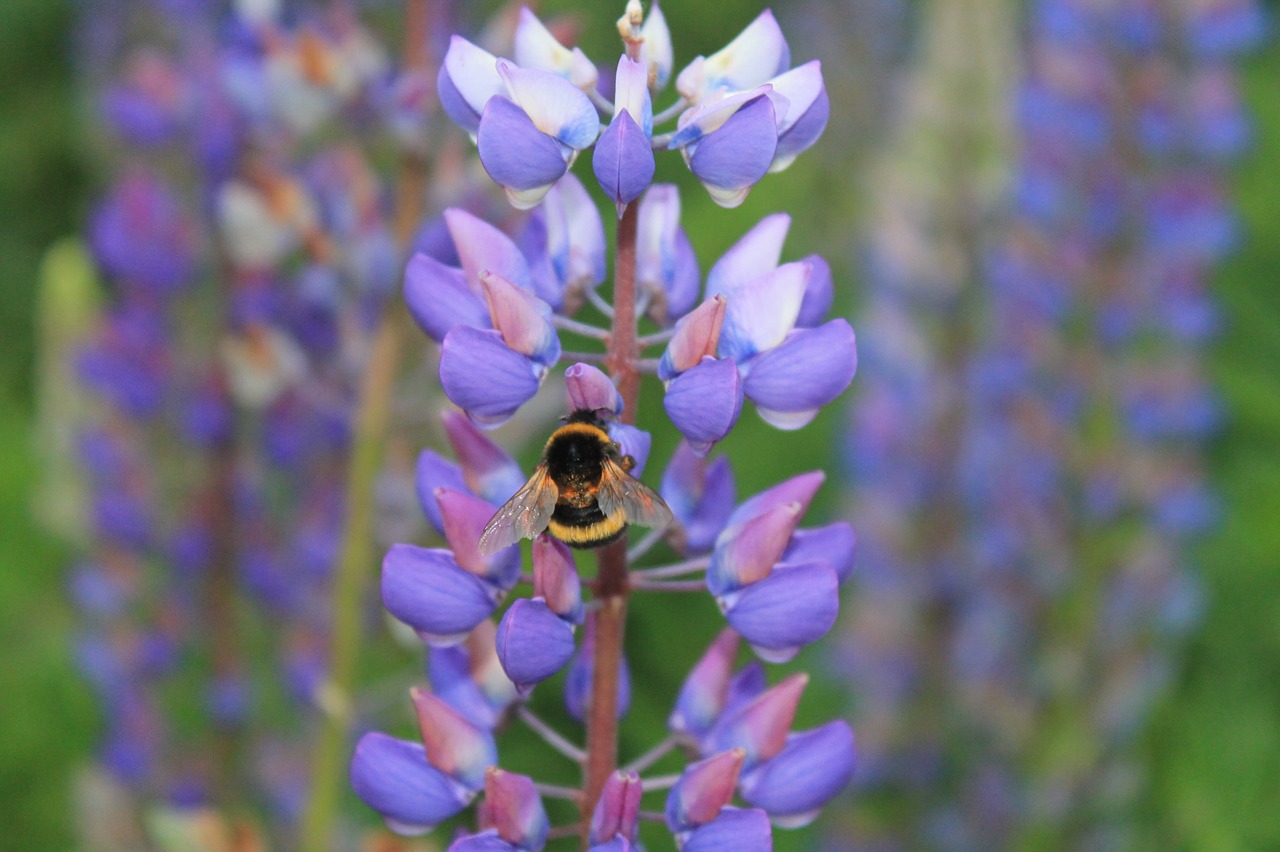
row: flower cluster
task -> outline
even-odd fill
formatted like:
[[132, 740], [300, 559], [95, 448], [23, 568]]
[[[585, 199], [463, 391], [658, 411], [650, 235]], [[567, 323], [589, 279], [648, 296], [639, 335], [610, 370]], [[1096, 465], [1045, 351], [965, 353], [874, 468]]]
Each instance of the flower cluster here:
[[[864, 787], [899, 792], [913, 807], [901, 823], [882, 827], [900, 843], [951, 848], [1003, 845], [1048, 827], [1074, 848], [1120, 848], [1133, 840], [1124, 818], [1144, 784], [1132, 750], [1154, 700], [1174, 672], [1176, 641], [1197, 619], [1200, 592], [1184, 543], [1211, 523], [1214, 503], [1201, 475], [1201, 448], [1219, 416], [1204, 377], [1200, 351], [1217, 326], [1206, 278], [1232, 244], [1233, 222], [1220, 179], [1222, 165], [1248, 142], [1248, 126], [1234, 87], [1231, 58], [1259, 36], [1258, 6], [1247, 1], [1164, 5], [1043, 0], [1032, 5], [1025, 77], [1010, 98], [972, 67], [939, 67], [913, 83], [918, 90], [947, 86], [941, 74], [992, 96], [961, 115], [915, 115], [898, 150], [914, 151], [938, 131], [964, 133], [967, 150], [996, 154], [1013, 146], [1001, 134], [1005, 102], [1013, 103], [1019, 153], [1004, 212], [992, 163], [977, 157], [944, 177], [958, 190], [950, 197], [902, 180], [887, 186], [871, 237], [872, 294], [867, 353], [878, 369], [855, 414], [848, 456], [857, 481], [864, 578], [843, 661], [859, 690]], [[929, 25], [968, 39], [940, 10]], [[1003, 55], [1013, 48], [988, 32], [985, 53]]]
[[[718, 204], [736, 207], [765, 173], [781, 171], [818, 139], [828, 120], [829, 105], [818, 61], [790, 68], [790, 49], [772, 13], [766, 10], [726, 46], [709, 57], [699, 56], [676, 75], [677, 101], [654, 114], [652, 98], [666, 87], [673, 71], [673, 47], [666, 20], [656, 2], [645, 16], [638, 0], [631, 0], [618, 28], [632, 49], [618, 60], [612, 102], [599, 91], [599, 69], [577, 48], [565, 48], [528, 8], [522, 9], [514, 40], [514, 60], [499, 58], [461, 37], [454, 35], [437, 80], [443, 110], [474, 137], [485, 169], [518, 209], [536, 206], [584, 150], [593, 146], [592, 169], [605, 195], [621, 208], [640, 197], [655, 176], [654, 150], [676, 150]], [[654, 128], [674, 118], [676, 130], [655, 136]]]
[[[791, 730], [807, 677], [797, 673], [772, 685], [759, 661], [734, 671], [742, 639], [763, 662], [782, 663], [830, 631], [837, 619], [840, 583], [852, 573], [855, 539], [848, 523], [802, 529], [801, 521], [826, 477], [820, 472], [803, 473], [739, 502], [727, 459], [707, 457], [733, 427], [747, 397], [775, 427], [799, 430], [850, 384], [857, 364], [853, 331], [843, 319], [828, 319], [834, 283], [821, 257], [780, 263], [790, 217], [767, 216], [715, 264], [703, 284], [674, 185], [652, 184], [655, 149], [677, 148], [718, 203], [735, 205], [768, 169], [780, 170], [816, 139], [826, 121], [826, 97], [816, 62], [788, 72], [789, 50], [770, 12], [763, 14], [719, 54], [697, 59], [678, 75], [679, 102], [654, 116], [651, 99], [672, 74], [670, 39], [660, 9], [631, 2], [619, 26], [628, 52], [619, 60], [613, 104], [597, 91], [597, 68], [577, 49], [564, 48], [529, 10], [521, 10], [511, 62], [454, 36], [437, 81], [443, 109], [476, 140], [482, 164], [516, 207], [533, 209], [515, 237], [460, 208], [449, 209], [405, 269], [405, 299], [414, 321], [440, 348], [440, 386], [460, 411], [442, 415], [453, 458], [426, 449], [417, 462], [417, 492], [424, 513], [446, 546], [393, 545], [381, 565], [382, 604], [427, 645], [429, 688], [410, 691], [421, 742], [373, 731], [362, 735], [349, 767], [355, 792], [398, 833], [426, 832], [479, 800], [476, 832], [455, 837], [451, 850], [541, 850], [550, 838], [577, 835], [597, 851], [636, 849], [645, 794], [669, 789], [662, 820], [684, 850], [771, 849], [771, 826], [804, 826], [850, 780], [854, 763], [853, 730], [841, 720], [806, 731]], [[617, 719], [627, 713], [632, 687], [622, 645], [628, 593], [708, 592], [729, 626], [695, 665], [653, 750], [620, 768], [615, 760]], [[487, 433], [531, 401], [562, 361], [567, 413], [531, 478]], [[498, 768], [496, 735], [516, 720], [584, 769], [583, 788], [567, 789]], [[651, 465], [649, 435], [634, 426], [640, 373], [656, 374], [665, 386], [665, 411], [685, 438], [662, 472], [657, 492], [636, 482]], [[607, 265], [603, 222], [587, 188], [568, 170], [578, 153], [593, 145], [593, 173], [619, 216], [614, 284], [608, 299], [601, 291]], [[561, 671], [567, 713], [588, 726], [583, 748], [536, 716], [529, 701], [537, 686]], [[626, 541], [627, 493], [642, 495], [643, 520], [671, 519], [634, 544]], [[568, 798], [578, 805], [579, 824], [552, 828], [543, 798]], [[679, 747], [690, 761], [678, 775], [641, 777], [650, 767]], [[677, 561], [651, 567], [630, 567], [665, 540]], [[605, 344], [605, 353], [566, 351], [561, 334]], [[586, 539], [552, 536], [575, 522], [607, 529]], [[580, 574], [581, 551], [598, 547], [595, 579]], [[608, 321], [607, 329], [571, 317], [588, 305]], [[679, 113], [677, 131], [655, 138], [652, 126]], [[661, 358], [640, 358], [648, 346], [666, 346]], [[657, 330], [638, 335], [644, 318]]]

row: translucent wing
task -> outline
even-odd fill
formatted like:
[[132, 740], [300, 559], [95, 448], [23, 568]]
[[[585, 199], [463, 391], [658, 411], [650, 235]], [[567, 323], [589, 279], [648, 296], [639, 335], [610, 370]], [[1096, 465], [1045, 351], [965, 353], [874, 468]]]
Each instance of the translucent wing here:
[[495, 514], [487, 523], [481, 535], [478, 545], [479, 554], [487, 556], [515, 543], [522, 538], [533, 539], [547, 528], [558, 497], [558, 489], [544, 465], [539, 465], [531, 477]]
[[605, 459], [597, 500], [601, 510], [607, 516], [613, 516], [622, 510], [628, 523], [654, 528], [664, 527], [672, 521], [673, 517], [669, 508], [657, 493], [630, 475], [616, 462]]

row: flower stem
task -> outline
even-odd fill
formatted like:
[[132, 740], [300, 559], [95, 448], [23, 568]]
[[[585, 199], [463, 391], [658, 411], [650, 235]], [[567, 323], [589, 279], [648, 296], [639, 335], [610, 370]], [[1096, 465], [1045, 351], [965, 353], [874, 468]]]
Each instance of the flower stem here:
[[[599, 550], [596, 586], [600, 607], [596, 614], [595, 650], [592, 675], [591, 702], [587, 723], [587, 755], [582, 804], [583, 821], [582, 846], [587, 848], [590, 817], [606, 781], [617, 765], [617, 696], [627, 609], [628, 577], [627, 543], [621, 539]], [[639, 388], [639, 375], [633, 367], [637, 353], [635, 287], [638, 204], [627, 205], [617, 231], [613, 303], [615, 312], [607, 352], [607, 365], [615, 380], [624, 405], [622, 419], [626, 424], [634, 424]]]
[[[585, 760], [585, 752], [557, 732], [525, 706], [521, 705], [517, 711], [518, 718], [559, 753], [574, 762], [581, 763]], [[580, 795], [580, 791], [575, 791], [575, 796]]]
[[[362, 620], [370, 570], [376, 562], [373, 550], [374, 484], [380, 468], [391, 411], [394, 380], [404, 342], [404, 310], [398, 301], [387, 307], [377, 329], [360, 381], [345, 496], [346, 518], [332, 591], [333, 619], [327, 691], [338, 699], [333, 707], [349, 709], [358, 668]], [[331, 849], [348, 754], [349, 710], [327, 713], [313, 750], [310, 793], [301, 826], [299, 848], [310, 850]], [[409, 245], [420, 221], [427, 180], [425, 161], [409, 153], [401, 163], [396, 214], [396, 237], [401, 246]], [[405, 67], [423, 71], [431, 65], [427, 49], [429, 0], [407, 0], [405, 16]]]

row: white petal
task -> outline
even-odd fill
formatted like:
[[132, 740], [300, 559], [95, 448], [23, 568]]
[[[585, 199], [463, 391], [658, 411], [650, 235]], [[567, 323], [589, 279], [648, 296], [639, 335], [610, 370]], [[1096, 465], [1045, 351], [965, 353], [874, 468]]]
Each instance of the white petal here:
[[503, 61], [498, 61], [498, 71], [512, 100], [525, 111], [538, 129], [577, 151], [590, 146], [599, 134], [599, 117], [594, 106], [586, 95], [567, 80], [551, 72], [520, 68]]
[[514, 50], [516, 63], [525, 68], [551, 72], [567, 79], [575, 86], [584, 90], [594, 88], [598, 79], [598, 72], [594, 64], [577, 47], [571, 50], [561, 45], [533, 12], [526, 7], [522, 7], [516, 32]]
[[463, 38], [455, 35], [451, 40], [444, 62], [448, 75], [454, 86], [471, 107], [479, 114], [491, 96], [505, 92], [503, 82], [497, 71], [497, 58]]

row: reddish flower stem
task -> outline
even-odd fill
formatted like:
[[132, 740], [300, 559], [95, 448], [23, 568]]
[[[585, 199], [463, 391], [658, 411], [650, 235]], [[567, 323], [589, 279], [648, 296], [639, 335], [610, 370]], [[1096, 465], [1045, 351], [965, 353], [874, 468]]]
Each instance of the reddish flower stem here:
[[[590, 709], [587, 722], [587, 757], [584, 782], [582, 835], [583, 847], [587, 849], [590, 818], [606, 781], [617, 766], [617, 713], [618, 681], [621, 664], [629, 587], [626, 542], [623, 538], [599, 551], [596, 591], [600, 606], [597, 612]], [[607, 353], [607, 366], [616, 382], [623, 401], [623, 422], [634, 425], [640, 377], [633, 364], [638, 354], [635, 303], [636, 246], [638, 205], [630, 204], [619, 222], [617, 233], [613, 300], [614, 318]]]

